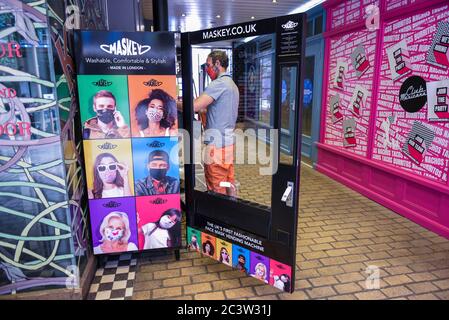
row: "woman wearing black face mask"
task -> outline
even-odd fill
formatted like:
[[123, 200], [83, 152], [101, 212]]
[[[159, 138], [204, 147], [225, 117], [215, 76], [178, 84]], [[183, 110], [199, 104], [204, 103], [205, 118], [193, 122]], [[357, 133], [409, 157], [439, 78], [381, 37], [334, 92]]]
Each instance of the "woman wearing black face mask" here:
[[180, 192], [180, 185], [178, 179], [166, 175], [169, 169], [169, 156], [164, 150], [155, 150], [150, 153], [148, 159], [147, 167], [149, 174], [146, 178], [137, 181], [135, 187], [135, 192], [137, 196], [144, 196], [162, 194], [175, 194]]

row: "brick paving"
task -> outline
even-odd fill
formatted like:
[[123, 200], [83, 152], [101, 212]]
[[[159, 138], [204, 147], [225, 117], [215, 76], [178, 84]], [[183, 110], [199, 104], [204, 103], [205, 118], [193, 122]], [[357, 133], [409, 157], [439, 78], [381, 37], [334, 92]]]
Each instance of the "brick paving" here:
[[[181, 250], [181, 260], [176, 262], [173, 256], [146, 257], [139, 260], [132, 299], [293, 299], [297, 300], [314, 299], [449, 299], [449, 241], [423, 228], [306, 166], [302, 166], [296, 269], [296, 290], [293, 294], [283, 293], [258, 281], [198, 253]], [[268, 194], [256, 180], [261, 178], [251, 170], [243, 171], [237, 168], [236, 175], [241, 183], [240, 194], [260, 203], [266, 203]], [[367, 266], [377, 266], [380, 278], [379, 289], [367, 289]]]

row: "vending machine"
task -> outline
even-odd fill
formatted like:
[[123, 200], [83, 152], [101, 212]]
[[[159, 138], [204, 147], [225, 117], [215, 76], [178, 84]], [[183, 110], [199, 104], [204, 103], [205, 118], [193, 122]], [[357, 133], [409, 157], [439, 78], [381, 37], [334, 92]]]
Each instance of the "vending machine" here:
[[[294, 292], [300, 175], [301, 115], [303, 88], [302, 74], [304, 57], [306, 17], [304, 13], [186, 33], [181, 35], [183, 88], [183, 126], [190, 135], [183, 140], [186, 154], [185, 175], [187, 213], [187, 241], [189, 248], [231, 266], [281, 290], [288, 292]], [[194, 90], [195, 76], [203, 63], [210, 78], [199, 96]], [[291, 153], [281, 152], [282, 139], [287, 133], [291, 138]], [[205, 60], [198, 62], [198, 48], [208, 48], [208, 54], [201, 57]], [[206, 123], [199, 122], [197, 112], [204, 118]]]

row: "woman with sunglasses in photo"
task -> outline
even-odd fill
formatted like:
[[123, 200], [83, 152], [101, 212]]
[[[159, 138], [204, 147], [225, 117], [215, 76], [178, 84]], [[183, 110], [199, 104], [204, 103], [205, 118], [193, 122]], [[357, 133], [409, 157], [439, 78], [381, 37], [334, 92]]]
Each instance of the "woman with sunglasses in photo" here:
[[167, 93], [163, 90], [159, 89], [155, 89], [150, 93], [149, 97], [140, 101], [135, 109], [136, 117], [140, 130], [139, 132], [141, 137], [151, 137], [172, 136], [177, 134], [177, 112], [176, 101]]
[[128, 165], [121, 163], [119, 163], [116, 157], [109, 153], [103, 153], [98, 155], [95, 161], [93, 171], [94, 180], [93, 183], [93, 188], [89, 193], [89, 199], [95, 199], [110, 198], [132, 196], [128, 179]]
[[228, 250], [224, 247], [222, 247], [220, 251], [220, 253], [219, 262], [223, 263], [227, 265], [231, 266], [230, 258], [229, 255]]

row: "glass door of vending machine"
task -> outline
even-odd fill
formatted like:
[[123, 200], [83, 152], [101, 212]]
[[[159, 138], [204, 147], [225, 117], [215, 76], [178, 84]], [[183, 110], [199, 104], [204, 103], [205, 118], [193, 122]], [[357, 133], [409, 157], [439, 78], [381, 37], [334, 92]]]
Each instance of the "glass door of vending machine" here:
[[[194, 236], [196, 242], [200, 237], [210, 245], [229, 243], [277, 262], [272, 271], [287, 265], [291, 272], [288, 277], [294, 276], [295, 265], [301, 148], [301, 113], [303, 89], [302, 72], [304, 53], [305, 14], [287, 16], [181, 34], [183, 89], [183, 111], [184, 127], [190, 136], [184, 138], [186, 199], [187, 207], [187, 226], [203, 234]], [[223, 66], [223, 56], [228, 67], [214, 80], [205, 75], [208, 65], [216, 63], [213, 52], [219, 52], [219, 65]], [[202, 95], [206, 95], [207, 106], [197, 115], [195, 107]], [[289, 137], [288, 153], [282, 152], [285, 136]], [[291, 285], [284, 287], [285, 291], [294, 290], [294, 280]]]

